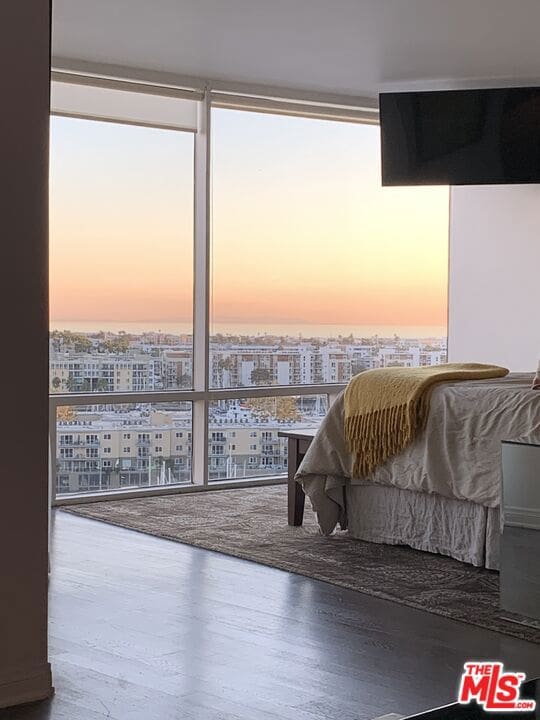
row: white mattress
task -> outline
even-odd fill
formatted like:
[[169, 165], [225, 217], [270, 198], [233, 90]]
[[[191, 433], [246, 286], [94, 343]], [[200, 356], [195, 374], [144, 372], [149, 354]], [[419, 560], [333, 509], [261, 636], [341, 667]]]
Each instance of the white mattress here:
[[475, 503], [392, 487], [372, 485], [350, 485], [346, 486], [346, 502], [349, 533], [357, 539], [378, 543], [408, 545], [416, 549], [445, 555], [478, 567], [499, 569], [499, 509], [487, 508]]

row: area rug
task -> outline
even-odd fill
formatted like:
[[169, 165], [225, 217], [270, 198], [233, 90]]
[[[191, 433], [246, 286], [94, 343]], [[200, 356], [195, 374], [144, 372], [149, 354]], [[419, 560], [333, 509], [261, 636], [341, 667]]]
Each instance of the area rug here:
[[445, 557], [400, 546], [381, 545], [355, 540], [342, 531], [330, 537], [320, 536], [312, 511], [306, 506], [304, 526], [296, 528], [287, 526], [287, 491], [284, 485], [254, 488], [222, 490], [136, 499], [105, 501], [63, 507], [64, 511], [175, 541], [249, 560], [319, 580], [525, 640], [540, 643], [540, 630], [519, 625], [500, 618], [498, 573], [473, 567]]

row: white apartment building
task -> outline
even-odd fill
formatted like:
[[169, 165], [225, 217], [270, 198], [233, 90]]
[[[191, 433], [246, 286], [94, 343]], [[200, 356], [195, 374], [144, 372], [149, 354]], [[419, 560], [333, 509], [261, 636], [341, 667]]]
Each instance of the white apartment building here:
[[346, 382], [351, 378], [353, 362], [344, 349], [337, 345], [329, 345], [316, 348], [309, 344], [295, 346], [281, 347], [262, 346], [256, 347], [231, 347], [226, 349], [212, 350], [212, 376], [215, 387], [246, 387], [265, 384], [278, 385], [303, 384], [338, 383]]

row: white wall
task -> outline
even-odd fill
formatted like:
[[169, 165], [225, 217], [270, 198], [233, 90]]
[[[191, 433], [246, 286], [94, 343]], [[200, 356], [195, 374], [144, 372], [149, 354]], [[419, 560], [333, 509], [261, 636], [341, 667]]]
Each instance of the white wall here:
[[48, 315], [47, 280], [49, 73], [49, 3], [43, 0], [25, 0], [21, 2], [0, 2], [0, 65], [4, 71], [2, 77], [2, 110], [0, 117], [0, 300], [3, 351], [0, 358], [3, 415], [0, 450], [0, 707], [45, 698], [51, 693], [51, 674], [47, 656], [47, 586], [48, 410], [47, 387]]
[[515, 371], [535, 371], [540, 357], [540, 185], [517, 185], [512, 186], [458, 187], [451, 189], [449, 292], [449, 361], [494, 362]]

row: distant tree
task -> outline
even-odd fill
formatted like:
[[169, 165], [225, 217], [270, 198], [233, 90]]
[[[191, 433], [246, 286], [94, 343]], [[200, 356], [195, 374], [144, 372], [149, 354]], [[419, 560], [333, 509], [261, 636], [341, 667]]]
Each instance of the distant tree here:
[[270, 370], [266, 368], [255, 368], [251, 373], [250, 377], [251, 381], [254, 385], [269, 385], [273, 384], [273, 379], [272, 374]]
[[275, 415], [278, 421], [289, 422], [295, 422], [301, 420], [301, 415], [296, 400], [292, 397], [281, 397], [277, 398]]
[[221, 370], [225, 370], [223, 369], [229, 370], [233, 369], [234, 365], [234, 363], [233, 359], [229, 356], [220, 359], [218, 362], [218, 368]]
[[56, 391], [61, 385], [61, 380], [59, 377], [55, 376], [52, 380], [52, 386]]
[[276, 409], [276, 398], [252, 398], [245, 402], [252, 414], [261, 419], [267, 419], [275, 415]]
[[299, 410], [295, 399], [291, 397], [277, 397], [273, 398], [253, 398], [246, 402], [253, 415], [263, 420], [275, 419], [280, 422], [294, 422], [301, 419], [301, 414]]
[[76, 353], [82, 353], [89, 352], [93, 347], [92, 343], [85, 335], [81, 334], [71, 334], [70, 343]]
[[121, 354], [126, 353], [129, 349], [130, 341], [128, 335], [123, 335], [112, 339], [108, 339], [103, 341], [99, 343], [98, 349], [102, 352], [106, 352], [116, 354]]
[[72, 406], [59, 406], [57, 409], [57, 420], [66, 422], [73, 421], [77, 416], [75, 411]]
[[354, 376], [366, 370], [367, 369], [362, 363], [358, 362], [353, 362], [351, 366], [351, 375]]
[[190, 388], [192, 385], [192, 379], [191, 375], [187, 374], [183, 374], [179, 376], [178, 381], [178, 386], [182, 388]]
[[60, 332], [58, 331], [52, 331], [49, 335], [52, 347], [55, 351], [59, 351], [61, 349], [62, 341], [62, 337]]

